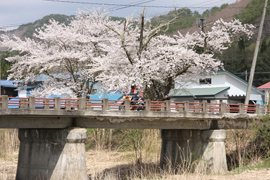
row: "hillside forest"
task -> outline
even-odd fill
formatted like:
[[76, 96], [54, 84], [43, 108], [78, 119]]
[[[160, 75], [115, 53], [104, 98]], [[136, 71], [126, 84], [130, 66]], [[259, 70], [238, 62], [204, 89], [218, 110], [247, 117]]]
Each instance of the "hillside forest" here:
[[[252, 24], [256, 27], [254, 37], [248, 41], [244, 36], [240, 38], [240, 41], [234, 43], [222, 54], [217, 54], [216, 57], [220, 59], [224, 64], [224, 68], [239, 76], [244, 79], [248, 78], [253, 57], [253, 55], [257, 38], [259, 24], [263, 9], [264, 0], [250, 0], [246, 7], [242, 9], [239, 13], [234, 15], [233, 17], [240, 20], [243, 23], [248, 23]], [[206, 18], [206, 25], [208, 25], [207, 19], [214, 16], [218, 13], [234, 5], [224, 4], [219, 7], [213, 7], [210, 9], [206, 9], [201, 15], [197, 10], [193, 11], [187, 8], [179, 9], [175, 11], [171, 11], [167, 14], [154, 17], [150, 20], [153, 26], [157, 26], [163, 22], [173, 18], [176, 14], [180, 14], [180, 18], [170, 25], [169, 29], [164, 33], [172, 35], [183, 29], [187, 29], [193, 26], [196, 26], [196, 18]], [[270, 11], [268, 8], [261, 41], [260, 50], [258, 56], [254, 79], [253, 85], [259, 86], [270, 81], [270, 61], [270, 21]], [[49, 20], [53, 18], [60, 23], [68, 24], [70, 19], [71, 19], [75, 16], [69, 16], [57, 14], [51, 14], [40, 19], [32, 23], [22, 25], [17, 29], [8, 32], [6, 33], [15, 34], [23, 38], [32, 38], [36, 28], [41, 28], [44, 24], [49, 23]], [[10, 68], [11, 64], [5, 61], [5, 57], [15, 55], [18, 53], [3, 52], [1, 57], [2, 65], [2, 73], [1, 78], [6, 79], [8, 75], [8, 71]], [[114, 20], [124, 20], [124, 18], [118, 17], [110, 17]], [[0, 33], [4, 33], [2, 30]], [[247, 76], [245, 73], [247, 70]]]

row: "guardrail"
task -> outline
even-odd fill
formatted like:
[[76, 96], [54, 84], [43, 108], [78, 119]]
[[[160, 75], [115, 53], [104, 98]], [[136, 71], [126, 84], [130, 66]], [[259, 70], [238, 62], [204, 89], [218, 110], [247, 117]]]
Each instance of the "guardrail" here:
[[158, 111], [190, 113], [237, 113], [264, 114], [270, 112], [269, 107], [267, 106], [256, 104], [250, 104], [246, 105], [241, 103], [237, 104], [216, 103], [198, 102], [177, 102], [169, 100], [163, 101], [152, 101], [148, 100], [142, 101], [131, 101], [127, 99], [125, 100], [108, 100], [107, 98], [99, 99], [85, 99], [87, 98], [70, 99], [57, 97], [53, 98], [36, 98], [32, 96], [28, 97], [9, 97], [3, 94], [0, 98], [0, 108], [3, 109], [15, 108], [26, 109], [51, 109], [58, 110], [62, 109], [69, 110], [109, 110], [113, 111], [118, 110], [137, 110], [154, 111]]

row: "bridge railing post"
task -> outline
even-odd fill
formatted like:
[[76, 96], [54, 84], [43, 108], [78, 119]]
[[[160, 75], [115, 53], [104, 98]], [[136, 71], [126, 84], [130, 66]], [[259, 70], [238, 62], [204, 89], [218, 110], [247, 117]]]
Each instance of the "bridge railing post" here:
[[27, 104], [24, 103], [27, 103], [27, 99], [19, 99], [19, 108], [22, 109], [27, 109]]
[[60, 101], [60, 97], [55, 97], [54, 100], [54, 110], [59, 110], [62, 108], [60, 106], [61, 102]]
[[145, 111], [149, 112], [150, 110], [151, 112], [151, 101], [148, 99], [144, 100], [147, 102], [145, 104], [146, 108], [145, 106]]
[[230, 105], [227, 105], [226, 103], [226, 113], [230, 113]]
[[189, 113], [189, 101], [185, 101], [184, 104], [184, 113]]
[[109, 110], [109, 105], [108, 98], [103, 98], [102, 101], [102, 106], [103, 104], [102, 109], [104, 111]]
[[167, 112], [171, 112], [171, 100], [166, 100], [166, 110]]
[[85, 110], [85, 104], [86, 104], [85, 100], [86, 102], [85, 97], [79, 97], [78, 100], [78, 105], [79, 103], [78, 109], [81, 110]]
[[[161, 103], [161, 106], [164, 106], [166, 107], [166, 103]], [[165, 111], [165, 108], [163, 107], [161, 107], [160, 111], [161, 109], [161, 111]]]
[[242, 113], [240, 114], [244, 113], [244, 104], [243, 103], [239, 103], [239, 113]]
[[221, 113], [222, 114], [223, 114], [227, 112], [227, 104], [225, 102], [221, 102], [221, 106], [220, 104], [221, 108], [220, 106], [221, 110], [220, 109]]
[[194, 112], [198, 113], [199, 111], [199, 107], [198, 109], [199, 104], [196, 104], [200, 101], [193, 101], [195, 102], [194, 105]]
[[51, 102], [50, 101], [49, 99], [44, 99], [44, 104], [45, 102], [44, 109], [49, 109], [50, 107], [50, 105], [47, 105]]
[[125, 111], [129, 111], [130, 109], [130, 100], [129, 99], [125, 99], [125, 101], [124, 106], [125, 104], [124, 108], [125, 106]]
[[1, 102], [2, 102], [1, 107], [3, 109], [8, 109], [8, 95], [2, 95]]
[[256, 111], [253, 113], [257, 114], [260, 114], [260, 104], [256, 104]]
[[180, 103], [175, 105], [179, 106], [178, 107], [178, 111], [179, 113], [183, 113], [184, 112], [184, 108], [182, 107], [185, 105]]
[[29, 108], [30, 110], [34, 110], [35, 108], [35, 97], [33, 96], [29, 96]]
[[93, 103], [89, 100], [87, 100], [86, 103], [87, 104], [89, 105], [86, 105], [86, 109], [88, 110], [92, 110], [91, 104], [90, 106], [89, 104]]
[[207, 113], [207, 102], [205, 101], [203, 101], [203, 105], [201, 106], [203, 106], [202, 113]]
[[65, 109], [67, 110], [71, 110], [71, 101], [70, 100], [66, 100], [65, 103]]
[[210, 105], [211, 109], [210, 111], [212, 112], [210, 113], [214, 113], [215, 111], [215, 105], [211, 104], [213, 105]]

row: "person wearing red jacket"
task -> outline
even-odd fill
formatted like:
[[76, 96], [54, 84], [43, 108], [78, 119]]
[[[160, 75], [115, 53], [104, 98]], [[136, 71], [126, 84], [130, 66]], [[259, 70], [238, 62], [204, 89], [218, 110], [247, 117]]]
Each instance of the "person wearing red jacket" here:
[[131, 89], [129, 93], [131, 95], [133, 95], [138, 96], [139, 94], [139, 90], [137, 86], [135, 86], [137, 85], [133, 83], [132, 85], [131, 83]]

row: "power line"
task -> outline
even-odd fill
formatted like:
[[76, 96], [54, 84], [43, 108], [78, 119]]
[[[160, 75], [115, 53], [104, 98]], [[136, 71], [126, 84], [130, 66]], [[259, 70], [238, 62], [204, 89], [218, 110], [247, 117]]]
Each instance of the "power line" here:
[[[270, 72], [255, 72], [255, 74], [270, 74]], [[233, 73], [236, 74], [244, 75], [244, 73]], [[249, 74], [251, 73], [246, 73]]]
[[[242, 60], [241, 59], [243, 60], [248, 59], [252, 59], [252, 57], [244, 57], [238, 58], [234, 57], [236, 58], [223, 58], [225, 59], [221, 58], [215, 58], [217, 59], [226, 61], [229, 60], [227, 61], [232, 60], [240, 60], [238, 59]], [[270, 58], [270, 56], [267, 56], [263, 57], [258, 57], [259, 59], [263, 59]]]
[[[214, 1], [216, 0], [210, 0], [203, 2], [194, 4], [189, 6], [184, 7], [186, 8], [190, 8], [190, 9], [194, 7], [195, 9], [198, 5], [202, 4], [206, 4], [205, 3]], [[168, 11], [164, 13], [163, 14], [171, 12], [172, 11]], [[212, 6], [214, 7], [209, 7], [211, 8], [216, 7], [218, 6]], [[224, 2], [224, 4], [228, 3], [229, 2]], [[191, 14], [196, 14], [192, 12]], [[225, 0], [220, 0], [223, 1]], [[216, 3], [215, 1], [214, 3]], [[213, 4], [213, 3], [212, 2], [212, 4]]]
[[[240, 8], [244, 8], [253, 10], [250, 12], [244, 12], [246, 13], [241, 12], [237, 14], [230, 16], [228, 16], [221, 19], [223, 19], [232, 18], [230, 17], [235, 17], [237, 15], [244, 15], [249, 14], [255, 11], [257, 11], [258, 7], [262, 7], [261, 6], [257, 6], [249, 7], [245, 6], [247, 7], [238, 7]], [[212, 22], [207, 22], [209, 23], [216, 22], [214, 21], [210, 21]], [[266, 8], [270, 8], [270, 7], [264, 7]], [[225, 7], [228, 8], [230, 7]], [[269, 21], [268, 19], [267, 21]]]
[[[60, 2], [78, 3], [93, 4], [104, 5], [108, 5], [110, 4], [99, 3], [80, 2], [71, 1], [53, 0], [45, 0], [43, 1]], [[138, 5], [134, 4], [130, 3], [131, 4], [111, 4], [110, 5], [120, 6], [122, 7], [117, 9], [122, 9], [130, 7], [135, 7]], [[25, 23], [12, 24], [4, 25], [0, 26], [3, 27], [5, 28], [8, 27], [14, 27], [31, 23], [34, 23], [32, 22], [29, 22]], [[133, 3], [147, 3], [156, 0], [148, 0], [150, 1], [143, 1], [145, 2], [138, 1]], [[194, 7], [190, 6], [192, 7], [183, 7], [186, 8], [214, 8], [212, 7]], [[230, 18], [236, 16], [234, 15], [232, 16], [225, 17], [222, 19], [225, 19]], [[225, 7], [228, 8], [246, 8], [244, 7]], [[213, 1], [214, 0], [209, 0], [211, 1], [207, 1], [200, 3], [198, 4], [200, 4]], [[241, 13], [241, 15], [248, 14], [251, 12], [247, 12], [245, 13]], [[257, 9], [257, 5], [255, 8], [255, 6], [251, 8], [255, 10]], [[166, 7], [164, 6], [150, 6], [153, 7]], [[211, 21], [207, 23], [211, 23], [216, 21]], [[141, 7], [145, 7], [143, 6], [138, 6]], [[174, 6], [170, 6], [170, 7], [174, 7], [175, 8]], [[192, 11], [191, 14], [194, 14]], [[249, 9], [251, 9], [250, 6]], [[198, 5], [197, 3], [196, 5]], [[148, 5], [147, 7], [149, 7]], [[169, 7], [168, 5], [167, 7]], [[216, 7], [215, 5], [214, 7]], [[111, 7], [110, 9], [112, 9]], [[117, 10], [116, 8], [115, 10]]]
[[204, 2], [193, 4], [195, 5], [191, 5], [191, 7], [197, 5], [195, 6], [202, 4], [203, 4], [214, 1], [215, 0], [209, 0]]
[[[92, 4], [103, 5], [120, 6], [122, 6], [121, 7], [117, 9], [122, 9], [130, 7], [143, 7], [145, 6], [141, 6], [134, 4], [108, 4], [98, 3], [80, 2], [71, 1], [53, 0], [45, 0], [43, 1], [60, 2], [79, 3]], [[8, 27], [16, 27], [22, 25], [28, 24], [34, 22], [28, 22], [26, 23], [2, 25], [1, 27], [7, 28]], [[173, 8], [172, 7], [176, 8], [173, 6], [146, 6], [149, 7], [160, 8], [165, 7], [169, 8], [169, 7]], [[181, 7], [184, 8], [214, 8], [212, 7]], [[236, 16], [235, 15], [231, 16], [224, 17], [221, 19], [225, 19], [230, 18]], [[255, 6], [251, 8], [249, 6], [249, 9], [253, 9], [255, 10], [257, 9], [257, 5], [255, 8]], [[244, 7], [225, 7], [228, 8], [246, 8]], [[155, 0], [151, 0], [142, 2], [140, 3], [146, 3]], [[241, 15], [249, 14], [251, 12], [247, 12], [245, 13], [241, 13]], [[215, 22], [217, 20], [212, 21], [208, 22], [209, 23]], [[194, 14], [192, 11], [191, 14]], [[137, 1], [138, 3], [141, 1]], [[214, 0], [209, 0], [212, 1]], [[208, 2], [210, 1], [205, 1]], [[136, 3], [135, 1], [134, 3]], [[214, 7], [216, 7], [215, 5]]]
[[[114, 10], [118, 10], [128, 8], [136, 5], [145, 4], [146, 3], [156, 1], [154, 0], [150, 0], [146, 1], [144, 0], [142, 1], [143, 0], [135, 2], [127, 4], [126, 5], [126, 6], [114, 9]], [[114, 8], [109, 8], [112, 9]]]
[[[42, 1], [56, 2], [69, 3], [86, 4], [98, 5], [115, 6], [126, 6], [126, 4], [122, 4], [106, 3], [99, 3], [83, 2], [76, 1], [60, 0], [44, 0]], [[150, 8], [177, 8], [174, 6], [165, 6], [164, 6], [151, 5], [146, 7]], [[212, 7], [189, 7], [185, 6], [187, 7], [177, 7], [180, 8], [191, 8], [195, 9], [202, 8], [202, 9], [207, 8], [214, 8]], [[144, 5], [130, 5], [130, 7], [144, 7]], [[242, 7], [226, 7], [229, 8], [244, 8]], [[215, 5], [214, 7], [216, 7]]]
[[203, 4], [206, 6], [208, 6], [212, 4], [216, 4], [220, 2], [224, 2], [224, 0], [219, 0], [221, 1], [217, 1], [210, 3]]

